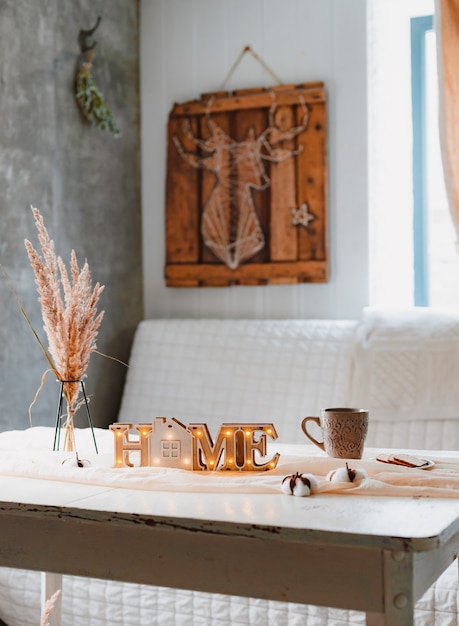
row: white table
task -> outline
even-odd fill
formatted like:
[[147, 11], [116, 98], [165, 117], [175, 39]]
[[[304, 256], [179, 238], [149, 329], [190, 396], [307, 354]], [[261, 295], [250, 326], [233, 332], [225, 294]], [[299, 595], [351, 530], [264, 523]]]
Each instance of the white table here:
[[[207, 591], [362, 610], [367, 612], [367, 626], [412, 626], [414, 603], [454, 559], [459, 550], [459, 499], [370, 497], [345, 495], [322, 495], [305, 499], [275, 494], [247, 494], [165, 493], [100, 487], [15, 477], [2, 477], [0, 483], [0, 565], [21, 568]], [[59, 624], [59, 618], [56, 613], [52, 623]]]

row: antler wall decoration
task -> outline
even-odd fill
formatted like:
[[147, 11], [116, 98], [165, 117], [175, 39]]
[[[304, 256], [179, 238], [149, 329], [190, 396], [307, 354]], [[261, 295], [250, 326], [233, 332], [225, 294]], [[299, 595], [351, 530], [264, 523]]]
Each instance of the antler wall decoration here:
[[300, 85], [207, 94], [199, 100], [174, 105], [169, 117], [168, 136], [166, 231], [166, 285], [171, 286], [228, 286], [232, 284], [253, 284], [307, 282], [325, 282], [328, 278], [328, 254], [326, 210], [326, 126], [325, 93], [322, 82]]
[[297, 155], [303, 148], [302, 144], [296, 149], [281, 148], [282, 142], [291, 141], [307, 128], [308, 112], [306, 105], [302, 102], [304, 113], [301, 125], [283, 130], [280, 126], [281, 121], [276, 119], [277, 104], [274, 99], [269, 112], [269, 126], [256, 137], [252, 126], [242, 141], [236, 141], [226, 134], [218, 124], [211, 119], [209, 109], [206, 115], [206, 122], [210, 136], [204, 140], [199, 139], [191, 133], [189, 120], [184, 121], [183, 130], [194, 146], [200, 149], [199, 153], [185, 151], [177, 135], [174, 135], [173, 140], [182, 158], [193, 167], [205, 169], [215, 174], [216, 182], [203, 210], [201, 225], [201, 231], [205, 245], [231, 269], [236, 269], [241, 264], [256, 254], [265, 244], [265, 238], [260, 225], [252, 195], [252, 189], [262, 191], [268, 188], [271, 182], [265, 167], [264, 161], [279, 163], [288, 158]]

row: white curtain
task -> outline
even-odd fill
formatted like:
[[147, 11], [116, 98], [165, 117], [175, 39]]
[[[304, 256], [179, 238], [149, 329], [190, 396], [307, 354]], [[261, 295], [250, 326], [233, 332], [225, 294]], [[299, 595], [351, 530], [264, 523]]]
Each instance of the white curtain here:
[[436, 0], [435, 7], [435, 28], [436, 32], [439, 86], [440, 133], [443, 167], [446, 187], [451, 215], [455, 226], [458, 244], [456, 244], [459, 252], [459, 0]]

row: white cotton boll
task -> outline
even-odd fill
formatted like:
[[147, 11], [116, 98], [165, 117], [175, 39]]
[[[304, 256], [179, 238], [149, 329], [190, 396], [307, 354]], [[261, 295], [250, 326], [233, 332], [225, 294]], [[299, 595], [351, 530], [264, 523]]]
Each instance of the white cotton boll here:
[[368, 478], [368, 475], [365, 469], [361, 468], [359, 468], [355, 470], [355, 475], [353, 481], [354, 482], [361, 480], [365, 478]]
[[288, 495], [294, 495], [300, 497], [308, 496], [314, 491], [318, 489], [318, 480], [311, 474], [302, 474], [298, 473], [286, 476], [282, 481], [281, 487], [283, 492]]
[[318, 491], [319, 485], [319, 483], [317, 479], [314, 475], [309, 473], [304, 473], [306, 474], [302, 474], [302, 477], [308, 479], [310, 483], [310, 489], [311, 493]]
[[309, 496], [311, 492], [310, 485], [309, 481], [296, 480], [295, 485], [293, 488], [293, 495], [300, 497], [304, 497]]
[[70, 467], [81, 467], [79, 468], [87, 467], [91, 466], [91, 462], [89, 460], [83, 459], [79, 459], [77, 454], [75, 457], [71, 457], [63, 460], [61, 464]]
[[291, 485], [292, 475], [291, 477], [290, 475], [285, 477], [282, 481], [281, 487], [284, 494], [291, 495], [293, 494], [293, 490]]
[[366, 470], [362, 468], [354, 469], [349, 468], [347, 462], [345, 467], [332, 470], [327, 474], [326, 479], [333, 483], [344, 482], [349, 482], [353, 483], [368, 477]]
[[342, 482], [351, 482], [348, 472], [346, 468], [339, 468], [335, 470], [332, 470], [328, 473], [326, 479], [333, 483]]

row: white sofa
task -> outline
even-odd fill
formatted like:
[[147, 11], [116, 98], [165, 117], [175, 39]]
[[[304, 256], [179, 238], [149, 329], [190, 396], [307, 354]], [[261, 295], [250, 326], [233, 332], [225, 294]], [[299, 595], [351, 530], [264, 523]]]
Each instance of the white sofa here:
[[[194, 421], [207, 422], [212, 433], [224, 421], [273, 422], [278, 432], [280, 443], [308, 443], [299, 426], [303, 417], [316, 414], [321, 407], [344, 405], [370, 408], [370, 423], [367, 446], [442, 449], [459, 449], [459, 313], [416, 309], [398, 312], [387, 312], [365, 309], [359, 321], [289, 320], [149, 320], [141, 323], [135, 337], [118, 422], [147, 422], [157, 416], [174, 416], [186, 423]], [[364, 613], [301, 605], [70, 577], [64, 577], [63, 626], [243, 626], [355, 626], [364, 624]], [[10, 626], [33, 626], [39, 624], [39, 573], [0, 568], [0, 617]], [[458, 626], [458, 566], [454, 563], [416, 605], [416, 626]]]

